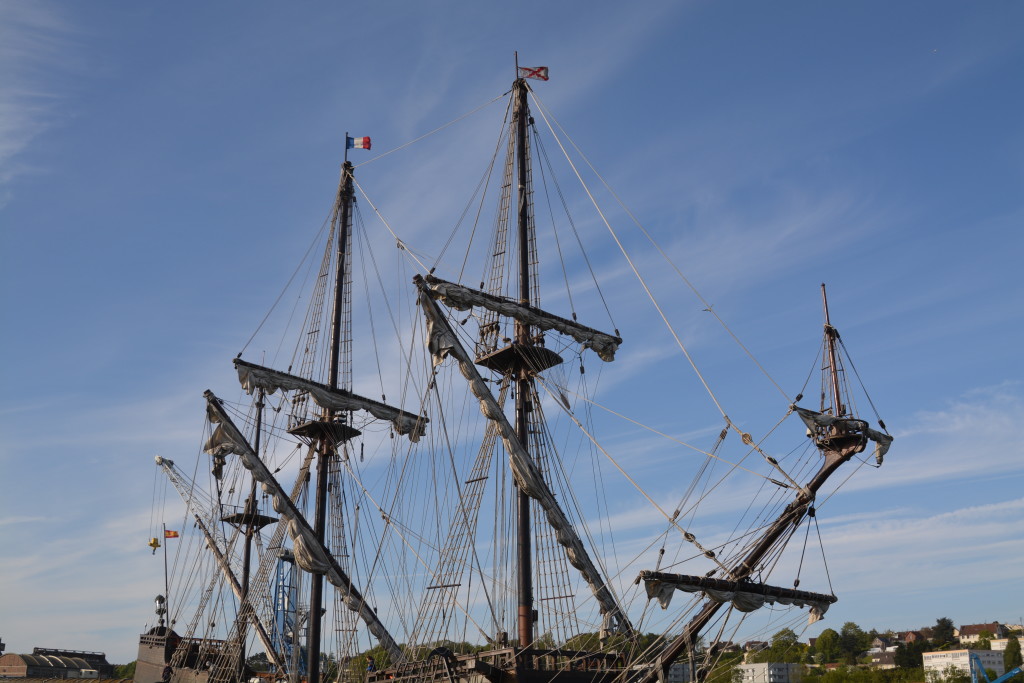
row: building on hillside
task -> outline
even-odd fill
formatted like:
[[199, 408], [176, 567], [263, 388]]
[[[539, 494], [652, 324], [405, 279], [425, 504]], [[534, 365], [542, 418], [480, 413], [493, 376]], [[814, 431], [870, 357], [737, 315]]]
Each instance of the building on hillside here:
[[897, 644], [894, 640], [882, 636], [878, 636], [871, 641], [871, 647], [869, 652], [886, 652], [891, 650], [895, 650]]
[[920, 641], [925, 639], [924, 635], [919, 631], [907, 631], [897, 633], [897, 639], [906, 644]]
[[991, 650], [996, 651], [1005, 651], [1010, 641], [1010, 638], [998, 638], [990, 641], [990, 646]]
[[769, 643], [764, 641], [747, 641], [742, 647], [744, 654], [744, 663], [751, 663], [754, 657], [771, 646]]
[[970, 674], [970, 652], [978, 655], [984, 667], [993, 670], [997, 676], [1002, 675], [1005, 671], [1002, 652], [987, 650], [973, 650], [964, 649], [960, 650], [929, 652], [923, 653], [923, 665], [926, 681], [935, 681], [943, 678], [946, 670], [951, 666], [964, 673]]
[[690, 683], [690, 668], [688, 662], [674, 662], [669, 668], [666, 683]]
[[802, 679], [803, 668], [802, 664], [780, 663], [751, 663], [738, 665], [736, 669], [740, 674], [740, 683], [799, 683]]
[[959, 630], [959, 642], [964, 645], [972, 644], [978, 641], [982, 632], [990, 632], [994, 638], [999, 639], [1003, 638], [1007, 635], [1005, 627], [998, 622], [991, 622], [993, 623], [982, 624], [962, 625]]
[[896, 669], [895, 656], [895, 647], [887, 651], [878, 651], [874, 652], [870, 651], [868, 653], [871, 658], [870, 666], [873, 668], [884, 669]]

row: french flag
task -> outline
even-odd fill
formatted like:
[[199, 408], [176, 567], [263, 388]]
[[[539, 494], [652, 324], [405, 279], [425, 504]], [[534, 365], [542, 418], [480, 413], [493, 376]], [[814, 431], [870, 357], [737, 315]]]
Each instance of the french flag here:
[[357, 138], [347, 137], [347, 149], [371, 149], [371, 138], [367, 136], [365, 137], [355, 137]]

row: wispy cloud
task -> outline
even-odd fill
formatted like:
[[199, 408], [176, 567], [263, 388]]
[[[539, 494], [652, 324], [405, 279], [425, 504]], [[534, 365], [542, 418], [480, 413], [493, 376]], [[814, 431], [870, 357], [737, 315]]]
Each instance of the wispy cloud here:
[[[3, 3], [0, 7], [0, 70], [5, 74], [0, 89], [0, 170], [0, 189], [20, 175], [36, 170], [17, 157], [39, 136], [58, 120], [58, 109], [63, 99], [59, 91], [49, 82], [48, 74], [56, 69], [66, 69], [74, 60], [69, 59], [68, 52], [72, 45], [73, 29], [50, 3]], [[0, 196], [0, 205], [6, 203], [7, 196]]]
[[0, 527], [9, 525], [20, 524], [31, 524], [31, 523], [47, 521], [48, 518], [43, 516], [10, 516], [0, 518]]
[[879, 477], [854, 479], [843, 491], [919, 486], [927, 482], [954, 480], [975, 480], [1024, 474], [1019, 445], [1013, 437], [1015, 426], [1024, 420], [1024, 406], [1019, 383], [1009, 382], [992, 387], [978, 388], [950, 401], [946, 407], [930, 411], [920, 411], [908, 417], [907, 426], [896, 431], [896, 439]]

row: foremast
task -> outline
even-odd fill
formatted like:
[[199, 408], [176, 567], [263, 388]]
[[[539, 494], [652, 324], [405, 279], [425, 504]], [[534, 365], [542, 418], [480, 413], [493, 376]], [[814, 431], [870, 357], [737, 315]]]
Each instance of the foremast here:
[[[869, 440], [876, 442], [876, 459], [880, 464], [893, 439], [891, 435], [870, 428], [866, 422], [846, 412], [847, 405], [844, 401], [837, 350], [838, 333], [830, 322], [825, 285], [821, 287], [824, 310], [824, 359], [823, 374], [832, 391], [822, 391], [821, 412], [791, 406], [808, 428], [808, 434], [824, 458], [820, 468], [747, 552], [723, 577], [734, 593], [744, 590], [755, 592], [761, 595], [784, 597], [803, 592], [748, 582], [759, 564], [778, 543], [812, 511], [817, 492], [840, 466], [865, 449]], [[727, 604], [727, 600], [717, 599], [705, 591], [709, 598], [694, 617], [685, 626], [682, 633], [667, 645], [655, 666], [643, 673], [634, 683], [652, 683], [666, 679], [670, 665], [681, 656], [689, 655], [691, 666], [691, 680], [700, 680], [705, 672], [696, 670], [694, 654], [701, 633], [717, 613]], [[809, 604], [835, 602], [835, 597], [806, 593], [802, 596]], [[665, 581], [666, 576], [643, 571], [640, 577], [648, 582], [648, 593], [652, 594], [652, 583]], [[679, 583], [699, 584], [699, 577], [676, 577]], [[831, 407], [826, 405], [826, 396], [832, 403]]]

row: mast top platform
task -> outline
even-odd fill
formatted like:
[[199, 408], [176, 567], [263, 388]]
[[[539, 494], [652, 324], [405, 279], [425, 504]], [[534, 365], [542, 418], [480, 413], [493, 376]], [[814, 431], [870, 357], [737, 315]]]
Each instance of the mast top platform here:
[[562, 357], [555, 352], [543, 346], [513, 343], [476, 358], [476, 364], [494, 371], [500, 374], [505, 374], [521, 367], [525, 367], [532, 374], [536, 374], [562, 363]]

